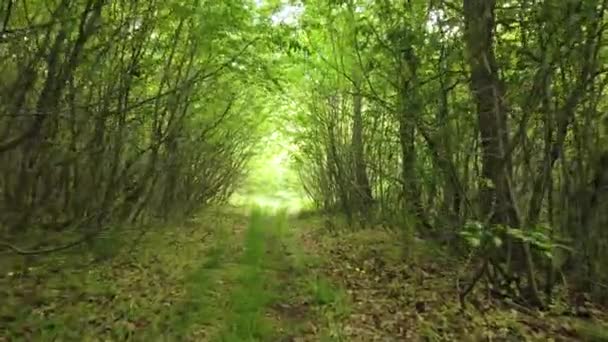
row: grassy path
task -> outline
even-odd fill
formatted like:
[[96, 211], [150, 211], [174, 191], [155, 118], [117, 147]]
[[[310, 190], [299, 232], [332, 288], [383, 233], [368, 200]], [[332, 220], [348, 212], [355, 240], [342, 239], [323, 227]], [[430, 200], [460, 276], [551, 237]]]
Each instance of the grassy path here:
[[458, 275], [453, 258], [438, 246], [424, 240], [404, 242], [401, 233], [375, 229], [346, 230], [329, 234], [319, 216], [308, 219], [288, 219], [284, 212], [273, 213], [256, 208], [250, 215], [246, 228], [232, 233], [218, 233], [214, 240], [215, 244], [188, 280], [189, 298], [170, 315], [168, 340], [215, 341], [226, 342], [253, 341], [396, 341], [509, 340], [582, 340], [576, 321], [557, 317], [541, 317], [503, 307], [498, 303], [487, 300], [483, 313], [473, 310], [461, 310], [453, 284]]
[[269, 248], [269, 239], [273, 238], [278, 228], [273, 218], [264, 214], [259, 210], [255, 210], [252, 214], [244, 242], [244, 250], [240, 260], [240, 266], [237, 272], [236, 284], [229, 298], [226, 314], [228, 318], [219, 334], [218, 339], [222, 341], [245, 341], [262, 340], [271, 335], [273, 330], [271, 324], [264, 314], [265, 307], [273, 301], [275, 295], [271, 276], [266, 268], [274, 253]]
[[97, 255], [78, 250], [38, 260], [22, 272], [15, 261], [7, 272], [0, 274], [0, 322], [0, 341], [58, 340], [65, 341], [295, 341], [340, 341], [340, 316], [348, 310], [346, 295], [323, 275], [320, 266], [324, 261], [302, 245], [300, 227], [283, 212], [272, 212], [256, 209], [249, 214], [239, 209], [224, 208], [214, 212], [204, 212], [187, 225], [153, 228], [135, 248], [122, 248], [111, 256], [119, 240], [131, 241], [122, 233], [99, 241], [95, 248], [108, 257], [102, 262], [91, 262], [98, 259]]
[[[307, 255], [302, 248], [296, 230], [288, 224], [286, 213], [270, 213], [256, 208], [251, 214], [248, 228], [240, 235], [224, 236], [195, 273], [189, 279], [190, 294], [179, 310], [171, 315], [173, 321], [170, 325], [175, 331], [170, 335], [189, 340], [224, 341], [228, 342], [247, 341], [329, 341], [338, 340], [331, 330], [337, 309], [344, 310], [344, 295], [319, 273], [315, 271], [317, 263], [314, 256]], [[226, 253], [231, 248], [239, 252]]]

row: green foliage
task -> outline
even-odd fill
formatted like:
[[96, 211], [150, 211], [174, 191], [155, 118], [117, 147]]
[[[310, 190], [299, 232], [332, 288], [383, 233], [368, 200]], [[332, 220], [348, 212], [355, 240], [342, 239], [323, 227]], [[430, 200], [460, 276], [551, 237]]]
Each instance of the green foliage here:
[[[125, 340], [167, 334], [166, 339], [273, 340], [280, 325], [267, 315], [275, 302], [286, 301], [281, 309], [299, 307], [270, 281], [290, 286], [285, 274], [297, 276], [314, 308], [325, 314], [326, 338], [348, 340], [348, 295], [331, 276], [338, 273], [350, 291], [380, 283], [379, 298], [385, 300], [399, 322], [369, 304], [377, 294], [361, 294], [375, 328], [416, 326], [426, 339], [446, 339], [480, 333], [480, 339], [525, 338], [516, 312], [480, 306], [490, 317], [471, 317], [471, 325], [458, 332], [450, 321], [462, 315], [450, 301], [455, 266], [443, 246], [457, 233], [473, 251], [502, 261], [512, 240], [532, 249], [532, 256], [525, 247], [530, 292], [537, 292], [536, 279], [549, 294], [559, 275], [572, 293], [589, 292], [594, 302], [605, 301], [608, 261], [608, 159], [606, 123], [607, 2], [598, 0], [521, 2], [468, 0], [459, 1], [283, 0], [53, 1], [8, 1], [0, 16], [0, 230], [0, 252], [17, 252], [1, 258], [0, 297], [8, 304], [0, 308], [0, 332], [15, 340], [92, 339]], [[202, 208], [229, 201], [242, 207], [271, 206], [276, 212], [253, 208], [248, 227], [238, 226], [232, 234], [220, 223], [212, 230], [213, 244], [208, 246], [201, 231], [189, 236], [170, 223], [152, 231], [151, 238], [126, 226], [185, 218]], [[311, 259], [299, 251], [300, 237], [290, 231], [284, 206], [289, 214], [300, 209], [323, 209], [325, 227], [333, 235], [319, 240], [340, 253]], [[47, 247], [78, 241], [85, 233], [95, 237], [65, 253], [38, 256]], [[131, 254], [132, 242], [141, 238], [147, 246]], [[503, 271], [498, 263], [485, 273], [490, 278]], [[307, 272], [309, 268], [329, 267], [328, 273]], [[472, 217], [486, 217], [491, 224], [471, 221]], [[589, 337], [605, 335], [589, 327]], [[417, 312], [400, 312], [413, 304]]]
[[258, 147], [258, 141], [268, 128], [264, 126], [270, 107], [264, 100], [274, 82], [265, 79], [270, 69], [266, 57], [273, 52], [268, 43], [269, 27], [255, 21], [256, 9], [249, 1], [199, 2], [168, 1], [164, 2], [112, 4], [98, 0], [86, 2], [57, 2], [50, 4], [37, 1], [10, 4], [2, 20], [2, 47], [0, 57], [0, 78], [0, 159], [11, 167], [2, 169], [0, 205], [7, 214], [0, 219], [0, 233], [11, 232], [19, 243], [30, 227], [61, 231], [96, 230], [143, 220], [183, 218], [204, 205], [226, 201], [244, 176], [247, 163]]
[[244, 206], [256, 205], [275, 208], [287, 208], [291, 212], [296, 212], [307, 206], [308, 202], [297, 178], [297, 174], [290, 165], [289, 157], [290, 139], [283, 134], [275, 132], [262, 139], [265, 149], [260, 152], [249, 162], [247, 177], [231, 199], [231, 203]]
[[486, 225], [477, 221], [469, 221], [459, 233], [466, 243], [473, 248], [487, 251], [499, 249], [504, 245], [504, 239], [510, 239], [528, 244], [549, 259], [553, 259], [553, 251], [560, 249], [571, 251], [570, 247], [556, 241], [556, 239], [551, 238], [551, 233], [549, 229], [545, 227], [539, 226], [528, 229], [523, 229], [507, 227], [503, 225]]
[[[407, 2], [354, 0], [331, 3], [307, 0], [297, 31], [289, 36], [300, 43], [289, 54], [294, 65], [289, 69], [287, 90], [296, 104], [290, 118], [294, 126], [288, 129], [296, 138], [292, 161], [307, 195], [317, 208], [340, 213], [351, 220], [370, 217], [412, 230], [411, 236], [438, 236], [442, 241], [450, 240], [463, 223], [481, 215], [498, 225], [481, 229], [465, 228], [464, 237], [473, 247], [492, 247], [498, 252], [507, 239], [525, 242], [547, 257], [568, 249], [554, 237], [575, 237], [568, 247], [582, 252], [569, 255], [577, 265], [587, 265], [568, 272], [583, 291], [590, 281], [606, 284], [605, 269], [608, 216], [600, 203], [606, 203], [608, 153], [601, 142], [607, 137], [601, 125], [607, 106], [602, 67], [608, 56], [602, 52], [606, 27], [603, 23], [608, 9], [602, 1], [562, 2], [541, 1], [521, 4], [515, 12], [506, 1], [466, 1], [458, 3], [411, 1]], [[539, 273], [550, 274], [551, 264], [535, 265]], [[528, 222], [527, 227], [505, 228], [517, 222]], [[551, 232], [538, 226], [539, 222], [551, 223]]]

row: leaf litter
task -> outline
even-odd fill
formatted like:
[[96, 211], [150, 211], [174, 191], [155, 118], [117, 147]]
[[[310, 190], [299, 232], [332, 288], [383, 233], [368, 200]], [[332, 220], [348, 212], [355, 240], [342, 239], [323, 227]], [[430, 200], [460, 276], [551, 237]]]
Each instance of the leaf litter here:
[[456, 281], [464, 277], [458, 260], [451, 258], [448, 252], [423, 240], [416, 239], [405, 244], [399, 233], [378, 229], [371, 229], [330, 234], [317, 222], [301, 221], [301, 225], [307, 225], [301, 235], [302, 243], [309, 252], [321, 255], [323, 272], [334, 282], [345, 288], [350, 298], [351, 310], [340, 322], [342, 340], [349, 341], [564, 341], [588, 340], [593, 341], [605, 341], [600, 333], [588, 333], [591, 329], [586, 326], [600, 327], [608, 322], [606, 312], [598, 308], [590, 309], [595, 314], [592, 321], [582, 321], [576, 317], [569, 317], [552, 311], [544, 312], [524, 309], [487, 296], [482, 286], [471, 297], [471, 303], [463, 309], [460, 305]]

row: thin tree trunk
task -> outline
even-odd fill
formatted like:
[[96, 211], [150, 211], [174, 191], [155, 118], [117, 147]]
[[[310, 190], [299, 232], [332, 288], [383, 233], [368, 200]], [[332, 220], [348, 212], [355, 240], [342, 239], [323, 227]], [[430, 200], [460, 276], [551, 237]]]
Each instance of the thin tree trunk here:
[[363, 125], [362, 110], [362, 101], [363, 101], [359, 85], [357, 84], [355, 89], [355, 93], [353, 97], [353, 104], [354, 108], [353, 115], [353, 126], [352, 139], [355, 189], [355, 193], [357, 210], [367, 219], [369, 208], [372, 202], [372, 193], [366, 169], [364, 157]]

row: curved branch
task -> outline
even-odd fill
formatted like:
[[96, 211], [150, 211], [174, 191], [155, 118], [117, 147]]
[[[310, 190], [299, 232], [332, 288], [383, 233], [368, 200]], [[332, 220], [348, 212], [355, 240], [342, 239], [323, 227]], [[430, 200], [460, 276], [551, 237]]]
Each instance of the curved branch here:
[[0, 248], [4, 248], [9, 250], [17, 254], [22, 255], [36, 255], [47, 254], [60, 251], [66, 250], [72, 248], [81, 244], [82, 243], [91, 239], [100, 233], [103, 229], [99, 229], [92, 233], [86, 234], [80, 238], [67, 244], [59, 246], [44, 249], [36, 250], [26, 250], [14, 245], [7, 242], [0, 241]]

